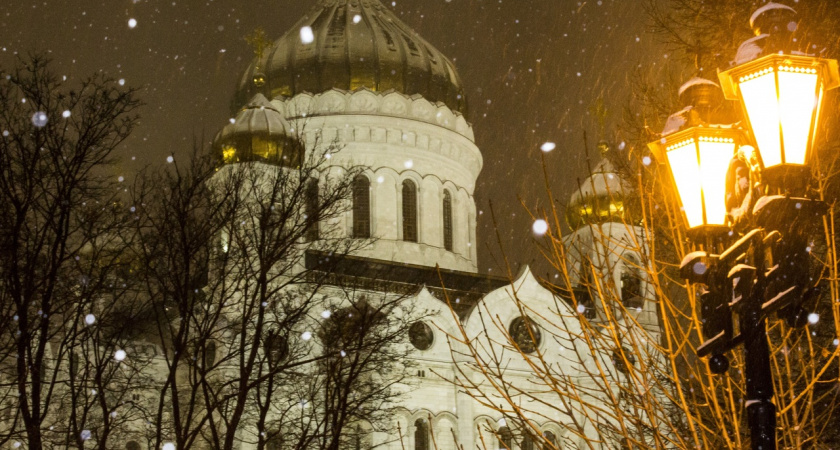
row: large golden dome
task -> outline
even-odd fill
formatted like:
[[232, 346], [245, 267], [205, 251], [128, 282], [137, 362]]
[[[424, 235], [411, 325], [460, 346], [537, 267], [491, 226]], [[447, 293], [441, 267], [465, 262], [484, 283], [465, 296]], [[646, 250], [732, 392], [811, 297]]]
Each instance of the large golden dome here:
[[378, 91], [394, 90], [409, 95], [419, 94], [431, 102], [444, 102], [451, 110], [466, 113], [466, 100], [460, 78], [451, 61], [406, 25], [377, 0], [320, 0], [316, 6], [290, 30], [266, 49], [251, 64], [241, 80], [234, 105], [239, 108], [257, 93], [262, 93], [269, 98], [280, 96], [290, 97], [303, 92], [316, 94], [335, 88], [352, 91], [362, 88]]

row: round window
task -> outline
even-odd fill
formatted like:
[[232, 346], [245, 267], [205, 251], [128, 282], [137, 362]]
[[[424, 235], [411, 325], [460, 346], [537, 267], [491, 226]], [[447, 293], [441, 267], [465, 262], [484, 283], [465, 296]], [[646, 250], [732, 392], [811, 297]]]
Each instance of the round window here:
[[510, 324], [509, 331], [511, 337], [513, 341], [523, 353], [533, 353], [541, 343], [541, 332], [537, 324], [526, 318], [521, 316], [514, 319]]
[[434, 341], [434, 333], [430, 326], [424, 322], [418, 321], [411, 325], [409, 329], [409, 339], [414, 347], [420, 350], [428, 350], [432, 345]]

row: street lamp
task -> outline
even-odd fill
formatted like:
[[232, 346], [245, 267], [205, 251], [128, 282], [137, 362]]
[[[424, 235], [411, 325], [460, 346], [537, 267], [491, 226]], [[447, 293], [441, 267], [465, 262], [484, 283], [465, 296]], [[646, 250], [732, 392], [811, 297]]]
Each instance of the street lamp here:
[[[773, 383], [765, 320], [773, 314], [786, 318], [790, 326], [804, 326], [805, 308], [820, 292], [809, 277], [808, 233], [814, 220], [825, 214], [827, 207], [823, 202], [808, 198], [809, 164], [813, 152], [824, 93], [840, 85], [837, 61], [801, 54], [770, 53], [776, 49], [769, 45], [765, 49], [769, 54], [720, 73], [719, 77], [725, 98], [740, 101], [746, 126], [757, 149], [758, 165], [734, 154], [740, 143], [735, 127], [713, 127], [702, 121], [689, 121], [677, 131], [668, 126], [662, 140], [649, 144], [659, 161], [668, 165], [672, 173], [692, 239], [706, 244], [706, 248], [687, 255], [680, 267], [680, 274], [691, 282], [705, 284], [709, 289], [700, 298], [705, 340], [697, 350], [698, 356], [711, 356], [708, 367], [715, 373], [725, 373], [729, 365], [724, 353], [743, 343], [747, 397], [746, 409], [753, 449], [775, 449], [776, 410], [773, 401]], [[774, 30], [791, 29], [780, 22], [790, 8], [769, 3], [754, 15], [776, 9], [767, 19]], [[712, 230], [735, 226], [736, 214], [739, 227], [732, 232], [744, 232], [736, 242], [722, 250], [723, 235]], [[732, 201], [733, 191], [741, 196]]]
[[761, 157], [764, 177], [773, 188], [781, 187], [793, 177], [800, 178], [806, 170], [813, 149], [824, 93], [839, 86], [838, 61], [805, 55], [771, 54], [720, 73], [719, 77], [726, 99], [739, 100]]
[[690, 235], [696, 237], [712, 234], [722, 230], [728, 231], [726, 206], [725, 202], [726, 176], [732, 157], [742, 140], [741, 134], [736, 129], [708, 126], [693, 126], [693, 127], [665, 136], [659, 141], [654, 142], [649, 145], [658, 161], [666, 161], [671, 170]]

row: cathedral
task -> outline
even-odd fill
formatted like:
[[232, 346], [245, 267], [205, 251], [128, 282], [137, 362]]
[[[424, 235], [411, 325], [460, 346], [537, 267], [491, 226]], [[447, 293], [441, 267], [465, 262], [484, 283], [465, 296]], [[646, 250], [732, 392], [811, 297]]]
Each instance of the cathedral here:
[[[540, 281], [525, 267], [514, 280], [478, 274], [475, 187], [484, 160], [468, 117], [466, 90], [453, 62], [409, 27], [378, 0], [322, 0], [278, 40], [256, 42], [256, 57], [245, 71], [234, 97], [235, 118], [217, 134], [214, 147], [225, 166], [254, 161], [294, 166], [293, 157], [277, 153], [282, 144], [293, 139], [304, 143], [306, 154], [325, 152], [331, 169], [363, 168], [353, 180], [351, 206], [340, 218], [330, 220], [330, 232], [351, 239], [369, 240], [334, 265], [333, 279], [351, 280], [373, 294], [380, 286], [407, 285], [411, 304], [430, 313], [410, 328], [411, 385], [399, 399], [390, 432], [372, 432], [359, 447], [398, 449], [504, 448], [532, 450], [536, 445], [529, 437], [520, 437], [496, 406], [493, 393], [470, 391], [463, 378], [477, 379], [476, 356], [459, 347], [459, 340], [487, 343], [482, 348], [518, 347], [495, 361], [506, 367], [505, 382], [525, 390], [533, 384], [529, 355], [538, 355], [584, 387], [588, 383], [583, 366], [605, 355], [588, 354], [571, 338], [558, 344], [557, 335], [579, 336], [582, 322], [596, 323], [604, 317], [603, 303], [582, 294], [576, 302], [559, 296], [557, 289]], [[611, 289], [643, 333], [658, 335], [657, 312], [645, 279], [645, 238], [641, 228], [624, 219], [623, 193], [629, 189], [604, 159], [568, 202], [567, 221], [574, 231], [563, 238], [569, 285], [575, 287], [598, 280]], [[579, 448], [587, 436], [597, 435], [598, 424], [582, 411], [573, 427], [571, 418], [558, 415], [547, 392], [544, 406], [535, 401], [529, 408], [531, 431], [560, 448]], [[305, 263], [314, 266], [324, 255], [311, 249]], [[323, 148], [327, 144], [341, 149], [333, 154]], [[487, 327], [488, 314], [499, 324]]]

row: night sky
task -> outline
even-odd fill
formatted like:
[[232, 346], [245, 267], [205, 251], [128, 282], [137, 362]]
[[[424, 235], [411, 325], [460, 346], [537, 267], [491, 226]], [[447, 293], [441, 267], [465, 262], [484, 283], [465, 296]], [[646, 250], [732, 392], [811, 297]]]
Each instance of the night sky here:
[[[557, 142], [557, 149], [544, 156], [554, 197], [565, 204], [580, 179], [587, 176], [587, 155], [583, 143], [583, 130], [588, 132], [591, 163], [599, 161], [595, 145], [599, 139], [621, 140], [614, 131], [627, 105], [629, 79], [638, 71], [656, 70], [674, 62], [647, 31], [645, 14], [639, 0], [399, 0], [386, 3], [400, 18], [455, 62], [466, 88], [477, 143], [484, 156], [484, 167], [477, 186], [479, 253], [481, 272], [505, 274], [488, 202], [492, 200], [501, 241], [515, 272], [520, 264], [536, 265], [539, 275], [552, 276], [532, 243], [531, 220], [525, 207], [545, 206], [545, 187], [542, 175], [540, 145], [547, 141]], [[169, 154], [186, 159], [195, 137], [208, 142], [230, 117], [230, 103], [237, 83], [254, 54], [243, 38], [259, 26], [265, 29], [271, 41], [278, 38], [315, 4], [317, 0], [83, 0], [61, 1], [3, 0], [0, 4], [0, 64], [8, 67], [19, 52], [48, 51], [58, 72], [72, 78], [98, 71], [142, 89], [142, 123], [120, 151], [123, 161], [118, 170], [128, 179], [143, 166], [164, 164]], [[591, 112], [602, 98], [607, 111], [604, 128]]]

